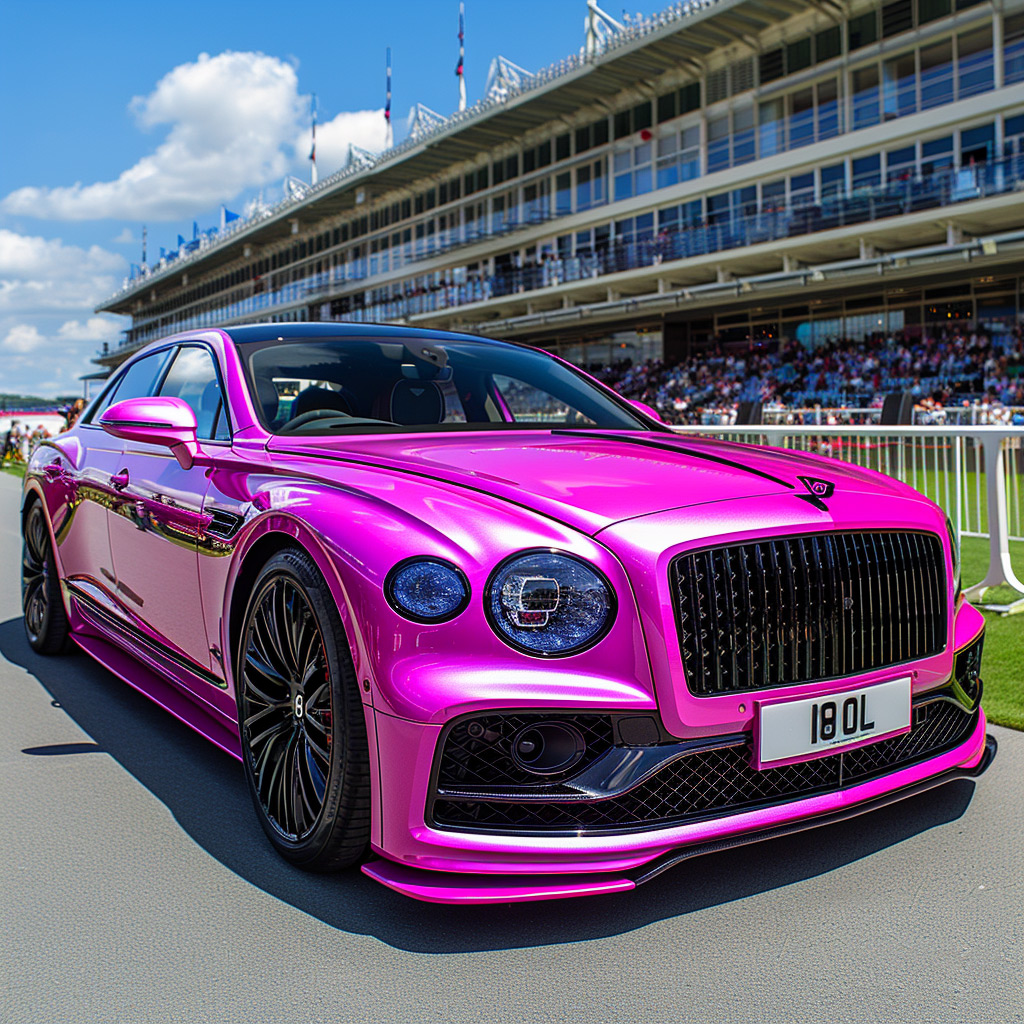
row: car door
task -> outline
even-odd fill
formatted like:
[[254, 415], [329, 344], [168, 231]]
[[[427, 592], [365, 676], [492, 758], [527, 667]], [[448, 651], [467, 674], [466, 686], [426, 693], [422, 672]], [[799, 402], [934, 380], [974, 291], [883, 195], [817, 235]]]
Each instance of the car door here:
[[99, 416], [112, 402], [151, 395], [170, 359], [170, 350], [162, 350], [135, 360], [113, 380], [95, 406], [88, 411], [74, 431], [82, 447], [75, 466], [58, 461], [49, 477], [54, 487], [59, 483], [64, 497], [54, 521], [54, 530], [63, 576], [71, 583], [90, 592], [90, 596], [109, 606], [116, 603], [116, 581], [108, 527], [109, 512], [120, 497], [115, 476], [123, 460], [124, 442], [108, 434], [99, 424]]
[[[204, 622], [198, 567], [198, 541], [204, 529], [203, 500], [209, 485], [206, 465], [183, 469], [166, 447], [126, 441], [119, 471], [120, 495], [110, 521], [110, 537], [118, 592], [124, 614], [172, 659], [209, 678], [211, 665], [210, 647]], [[197, 435], [205, 450], [230, 444], [230, 432], [217, 369], [211, 349], [199, 343], [179, 345], [155, 393], [180, 398], [188, 403], [196, 414]]]

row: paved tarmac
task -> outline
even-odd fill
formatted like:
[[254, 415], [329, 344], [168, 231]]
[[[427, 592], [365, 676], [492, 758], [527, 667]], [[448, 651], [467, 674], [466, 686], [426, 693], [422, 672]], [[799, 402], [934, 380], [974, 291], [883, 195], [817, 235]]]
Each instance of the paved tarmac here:
[[314, 877], [291, 868], [273, 854], [255, 819], [238, 765], [81, 654], [49, 660], [32, 653], [23, 637], [18, 596], [18, 481], [0, 479], [0, 785], [0, 1022], [344, 1022], [348, 1021], [681, 1022], [1007, 1022], [1024, 1020], [1024, 734], [996, 728], [1000, 756], [979, 783], [957, 782], [854, 821], [688, 862], [632, 893], [512, 907], [445, 908], [405, 900], [356, 873]]

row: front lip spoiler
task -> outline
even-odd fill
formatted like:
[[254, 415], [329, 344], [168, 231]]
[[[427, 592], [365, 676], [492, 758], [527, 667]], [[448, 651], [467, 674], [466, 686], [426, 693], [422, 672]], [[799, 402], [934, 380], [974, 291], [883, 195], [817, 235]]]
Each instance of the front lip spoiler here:
[[610, 875], [594, 874], [525, 876], [521, 875], [470, 875], [421, 869], [381, 859], [361, 865], [363, 873], [402, 894], [427, 902], [464, 905], [521, 902], [602, 894], [631, 890], [688, 859], [749, 844], [790, 835], [812, 828], [854, 818], [959, 779], [975, 779], [987, 770], [998, 752], [997, 740], [989, 733], [979, 763], [969, 768], [957, 767], [940, 774], [849, 807], [778, 826], [687, 846], [670, 852], [634, 871]]

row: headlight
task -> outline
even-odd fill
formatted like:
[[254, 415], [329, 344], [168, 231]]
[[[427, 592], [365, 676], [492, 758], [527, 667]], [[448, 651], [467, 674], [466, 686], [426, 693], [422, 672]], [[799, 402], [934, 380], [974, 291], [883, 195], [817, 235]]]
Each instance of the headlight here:
[[427, 623], [442, 622], [454, 617], [467, 606], [469, 598], [469, 587], [465, 575], [456, 567], [448, 563], [419, 556], [399, 563], [386, 576], [384, 591], [389, 602], [401, 615], [412, 620]]
[[489, 620], [498, 635], [512, 646], [531, 654], [543, 656], [562, 656], [575, 653], [596, 643], [609, 629], [614, 618], [615, 600], [611, 586], [600, 572], [572, 556], [541, 550], [516, 555], [499, 565], [489, 581], [485, 601]]
[[961, 571], [961, 558], [959, 541], [951, 520], [947, 515], [946, 522], [951, 547], [953, 568], [954, 600], [958, 598], [960, 594], [962, 586]]

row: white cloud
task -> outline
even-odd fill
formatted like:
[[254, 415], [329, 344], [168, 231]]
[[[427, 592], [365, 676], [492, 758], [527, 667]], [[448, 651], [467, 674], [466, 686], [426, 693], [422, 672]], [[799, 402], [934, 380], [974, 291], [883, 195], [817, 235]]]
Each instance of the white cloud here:
[[113, 244], [130, 244], [135, 242], [136, 240], [132, 231], [129, 227], [125, 226], [118, 235], [111, 240]]
[[[384, 149], [386, 142], [386, 125], [382, 109], [340, 113], [328, 122], [317, 125], [317, 168], [322, 177], [341, 169], [347, 161], [350, 144], [374, 153]], [[296, 139], [293, 144], [295, 151], [303, 157], [307, 168], [310, 145], [310, 133], [308, 126]]]
[[96, 369], [91, 361], [104, 342], [114, 342], [127, 322], [120, 318], [91, 315], [94, 304], [114, 293], [128, 264], [120, 255], [95, 246], [87, 248], [65, 244], [60, 240], [24, 235], [0, 227], [0, 368], [0, 392], [52, 395], [79, 392], [78, 376]]
[[126, 322], [122, 320], [110, 319], [103, 317], [90, 317], [83, 323], [76, 320], [71, 320], [63, 323], [57, 331], [57, 335], [60, 339], [68, 341], [82, 341], [96, 344], [117, 339]]
[[0, 343], [0, 348], [22, 354], [31, 352], [44, 346], [48, 341], [34, 325], [20, 323], [13, 326], [9, 329], [6, 335]]
[[259, 53], [225, 52], [212, 57], [202, 53], [195, 62], [180, 65], [163, 77], [149, 96], [134, 98], [131, 106], [142, 128], [170, 125], [166, 140], [113, 181], [53, 188], [25, 187], [10, 193], [0, 204], [7, 213], [68, 220], [115, 218], [131, 220], [181, 218], [229, 199], [248, 187], [260, 186], [284, 175], [295, 155], [286, 148], [296, 136], [306, 103], [299, 98], [295, 68], [280, 59]]
[[126, 267], [126, 262], [120, 255], [96, 246], [85, 248], [65, 244], [60, 240], [24, 235], [0, 227], [0, 313], [37, 314], [63, 310], [72, 313], [90, 309], [99, 301], [115, 292]]

